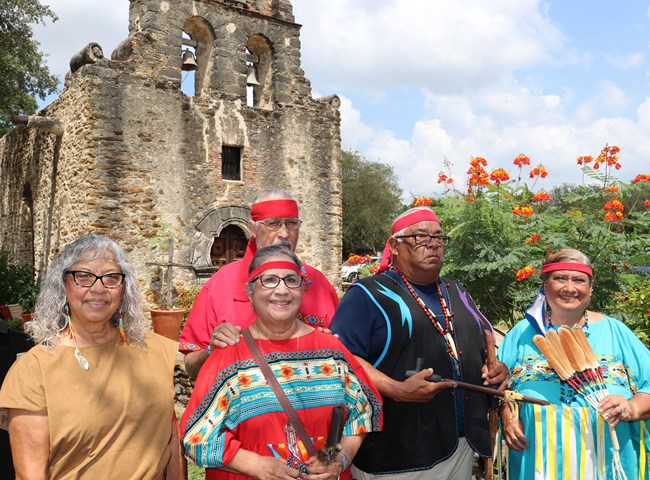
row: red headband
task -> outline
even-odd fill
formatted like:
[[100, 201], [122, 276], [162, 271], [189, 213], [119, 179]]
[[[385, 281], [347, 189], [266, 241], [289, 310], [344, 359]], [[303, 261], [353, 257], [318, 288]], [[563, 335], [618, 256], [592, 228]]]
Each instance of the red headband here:
[[250, 274], [248, 278], [249, 282], [255, 278], [263, 272], [267, 270], [274, 269], [286, 269], [291, 270], [299, 274], [301, 273], [300, 270], [296, 264], [290, 261], [270, 261], [256, 267]]
[[[439, 220], [436, 214], [432, 210], [428, 209], [417, 210], [409, 214], [394, 221], [392, 225], [392, 235], [410, 226], [423, 221], [433, 221], [439, 223]], [[382, 255], [378, 272], [380, 273], [386, 270], [390, 267], [391, 253], [388, 241], [387, 241]]]
[[396, 220], [392, 225], [392, 235], [407, 227], [413, 225], [422, 221], [434, 221], [439, 223], [439, 220], [437, 216], [432, 210], [428, 209], [424, 209], [415, 211], [410, 214]]
[[582, 272], [587, 274], [592, 277], [593, 276], [593, 272], [592, 268], [587, 265], [581, 263], [573, 262], [554, 262], [542, 266], [541, 273], [544, 274], [550, 272], [562, 270], [575, 271]]
[[255, 203], [251, 208], [251, 220], [256, 221], [272, 218], [298, 218], [298, 206], [296, 200], [286, 199], [282, 199], [278, 200], [271, 200]]

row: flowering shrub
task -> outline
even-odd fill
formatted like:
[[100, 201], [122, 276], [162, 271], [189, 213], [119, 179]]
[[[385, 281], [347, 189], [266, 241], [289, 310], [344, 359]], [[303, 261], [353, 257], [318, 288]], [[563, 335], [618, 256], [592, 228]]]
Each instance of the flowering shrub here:
[[371, 261], [371, 259], [370, 255], [361, 255], [354, 254], [350, 255], [347, 261], [348, 265], [352, 266], [354, 265], [358, 265], [367, 263]]
[[[583, 183], [579, 185], [563, 185], [547, 191], [536, 186], [552, 174], [540, 162], [531, 168], [531, 158], [522, 153], [513, 160], [514, 176], [504, 169], [497, 169], [487, 174], [488, 162], [484, 157], [471, 157], [465, 189], [460, 189], [450, 180], [451, 174], [439, 173], [438, 182], [445, 183], [445, 193], [433, 199], [433, 206], [451, 240], [450, 246], [446, 248], [443, 274], [464, 283], [487, 316], [495, 323], [502, 322], [511, 326], [523, 317], [523, 313], [533, 300], [541, 283], [538, 274], [545, 254], [565, 247], [576, 248], [588, 255], [593, 263], [595, 279], [591, 308], [611, 314], [633, 325], [630, 319], [640, 310], [626, 311], [626, 304], [616, 300], [618, 295], [631, 295], [633, 285], [645, 294], [645, 313], [650, 306], [650, 289], [633, 282], [639, 277], [624, 268], [612, 269], [611, 265], [650, 265], [650, 174], [638, 174], [630, 184], [614, 178], [613, 173], [621, 168], [619, 147], [606, 145], [596, 158], [587, 155], [578, 157], [577, 164], [583, 173]], [[646, 316], [642, 324], [634, 324], [635, 328], [649, 328], [650, 318]], [[584, 181], [585, 176], [595, 181], [588, 185]], [[449, 169], [450, 163], [445, 159], [445, 166]]]
[[420, 197], [416, 197], [413, 203], [413, 206], [416, 207], [427, 206], [431, 206], [433, 203], [430, 197], [422, 196]]

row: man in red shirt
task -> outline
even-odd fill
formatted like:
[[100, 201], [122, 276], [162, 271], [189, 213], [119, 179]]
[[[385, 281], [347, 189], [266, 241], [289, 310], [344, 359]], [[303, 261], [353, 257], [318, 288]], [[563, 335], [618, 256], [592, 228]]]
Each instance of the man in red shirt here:
[[[251, 260], [258, 248], [273, 245], [281, 245], [294, 252], [298, 241], [300, 224], [297, 201], [290, 193], [279, 190], [270, 190], [259, 195], [251, 207], [251, 219], [249, 223], [251, 234], [244, 258], [220, 268], [204, 285], [189, 315], [180, 337], [180, 350], [185, 356], [185, 367], [190, 376], [195, 377], [214, 348], [222, 348], [239, 342], [239, 333], [254, 322], [255, 316], [248, 298], [244, 290], [244, 284], [248, 277], [248, 269]], [[306, 287], [299, 315], [302, 321], [315, 327], [328, 327], [338, 304], [338, 295], [325, 276], [313, 267], [303, 264]]]

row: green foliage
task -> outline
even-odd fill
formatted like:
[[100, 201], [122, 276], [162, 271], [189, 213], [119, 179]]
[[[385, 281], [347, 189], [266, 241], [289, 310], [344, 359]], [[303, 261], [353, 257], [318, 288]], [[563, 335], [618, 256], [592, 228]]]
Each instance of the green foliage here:
[[374, 253], [383, 249], [386, 240], [390, 234], [391, 223], [402, 207], [400, 200], [402, 193], [397, 177], [392, 168], [385, 164], [368, 161], [358, 152], [348, 150], [342, 152], [342, 196], [343, 218], [343, 259], [353, 252], [360, 253]]
[[467, 194], [449, 187], [447, 193], [435, 199], [433, 208], [439, 216], [446, 232], [452, 239], [450, 246], [445, 249], [445, 262], [442, 274], [458, 280], [470, 291], [484, 313], [495, 323], [503, 323], [510, 327], [523, 317], [523, 312], [532, 302], [541, 284], [539, 277], [542, 260], [548, 252], [567, 247], [581, 250], [591, 259], [594, 269], [595, 284], [590, 308], [607, 313], [624, 321], [644, 339], [648, 339], [650, 284], [632, 280], [633, 275], [627, 275], [632, 265], [650, 265], [650, 211], [644, 202], [650, 198], [650, 183], [643, 181], [635, 183], [614, 182], [609, 172], [596, 172], [589, 167], [582, 167], [586, 176], [601, 181], [602, 185], [563, 185], [546, 194], [543, 190], [535, 193], [533, 187], [514, 181], [489, 182], [487, 174], [471, 186]]
[[641, 280], [640, 276], [631, 276], [625, 291], [615, 293], [615, 301], [618, 306], [621, 318], [628, 326], [634, 330], [637, 335], [646, 345], [650, 345], [650, 279]]
[[19, 114], [33, 114], [37, 108], [35, 96], [43, 98], [58, 89], [58, 78], [50, 73], [43, 56], [39, 49], [39, 43], [34, 40], [31, 25], [44, 22], [47, 17], [55, 21], [59, 18], [48, 7], [43, 5], [37, 0], [0, 0], [0, 137], [11, 129], [11, 116]]
[[40, 290], [40, 284], [32, 277], [27, 281], [23, 284], [18, 298], [18, 303], [22, 309], [26, 313], [33, 313], [37, 297]]
[[0, 304], [8, 305], [18, 303], [21, 295], [26, 288], [34, 282], [34, 270], [32, 266], [20, 263], [16, 263], [8, 252], [0, 250]]

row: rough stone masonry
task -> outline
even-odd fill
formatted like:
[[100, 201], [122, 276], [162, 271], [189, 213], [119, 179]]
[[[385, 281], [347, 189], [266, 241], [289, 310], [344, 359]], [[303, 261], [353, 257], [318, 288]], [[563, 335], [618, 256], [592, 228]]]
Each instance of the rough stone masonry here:
[[274, 187], [290, 190], [300, 201], [302, 224], [298, 255], [336, 281], [341, 249], [340, 101], [336, 95], [314, 99], [300, 63], [300, 30], [288, 0], [130, 0], [129, 37], [116, 46], [109, 60], [91, 39], [78, 39], [89, 48], [76, 55], [60, 98], [0, 139], [0, 247], [44, 270], [60, 248], [87, 231], [109, 234], [128, 250], [150, 306], [161, 299], [161, 269], [145, 263], [164, 260], [163, 253], [150, 250], [149, 241], [163, 225], [169, 225], [177, 238], [174, 260], [189, 267], [173, 269], [175, 289], [204, 280], [215, 268], [241, 254], [248, 232], [249, 205], [259, 191]]

